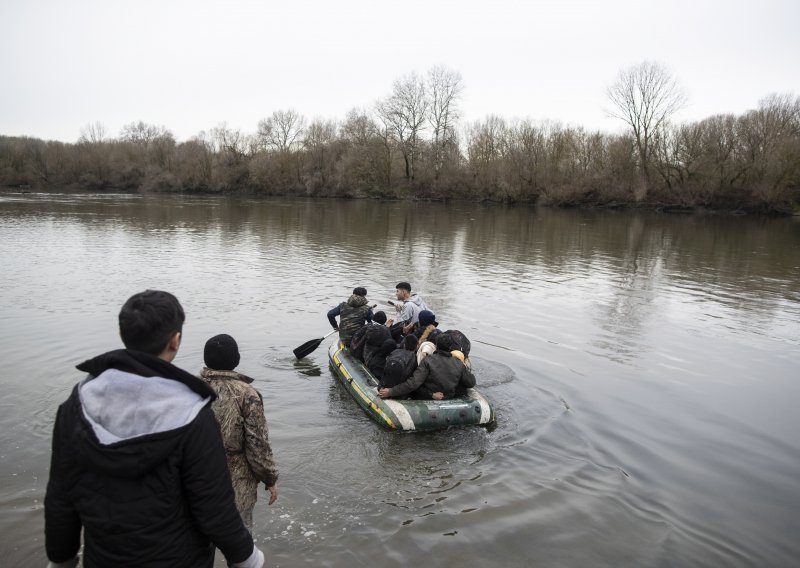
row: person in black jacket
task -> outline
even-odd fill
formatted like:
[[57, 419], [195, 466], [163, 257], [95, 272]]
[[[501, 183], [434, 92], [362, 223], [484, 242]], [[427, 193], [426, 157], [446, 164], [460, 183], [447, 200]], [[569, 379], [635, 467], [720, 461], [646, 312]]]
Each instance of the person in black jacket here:
[[220, 549], [230, 565], [239, 568], [261, 568], [265, 557], [255, 546], [237, 511], [220, 430], [210, 407], [215, 392], [200, 379], [171, 364], [181, 343], [184, 312], [175, 296], [166, 292], [148, 290], [130, 297], [119, 313], [120, 336], [126, 348], [105, 353], [77, 366], [89, 375], [74, 388], [70, 397], [59, 408], [54, 426], [50, 473], [45, 500], [45, 544], [50, 567], [75, 567], [83, 533], [83, 567], [213, 567], [214, 545]]
[[418, 344], [417, 338], [413, 335], [409, 335], [404, 338], [403, 347], [393, 351], [387, 356], [378, 388], [391, 388], [407, 380], [417, 368], [416, 351]]
[[385, 364], [388, 356], [397, 349], [397, 344], [390, 338], [384, 341], [379, 350], [374, 353], [369, 360], [367, 367], [368, 369], [379, 382], [382, 378]]
[[364, 352], [366, 344], [367, 332], [371, 327], [379, 326], [383, 328], [387, 318], [386, 314], [382, 311], [377, 311], [373, 317], [373, 321], [365, 324], [355, 332], [351, 340], [349, 347], [352, 355], [362, 362], [364, 362]]

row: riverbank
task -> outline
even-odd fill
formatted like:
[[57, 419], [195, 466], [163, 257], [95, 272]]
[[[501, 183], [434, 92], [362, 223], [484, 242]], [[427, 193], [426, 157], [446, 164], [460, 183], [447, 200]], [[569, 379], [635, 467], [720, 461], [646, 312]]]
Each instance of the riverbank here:
[[768, 208], [762, 205], [726, 203], [725, 206], [716, 207], [703, 204], [691, 204], [658, 200], [637, 202], [623, 199], [602, 200], [591, 194], [556, 200], [545, 199], [521, 199], [499, 198], [495, 196], [437, 196], [427, 192], [417, 195], [392, 191], [346, 193], [342, 195], [311, 195], [294, 192], [276, 193], [265, 193], [249, 188], [228, 189], [224, 191], [213, 191], [199, 188], [180, 190], [159, 191], [140, 188], [123, 188], [91, 189], [77, 185], [57, 187], [24, 184], [15, 186], [0, 186], [0, 193], [25, 195], [33, 193], [83, 195], [111, 195], [115, 194], [140, 195], [237, 196], [271, 198], [275, 197], [391, 201], [446, 203], [475, 203], [517, 206], [531, 206], [567, 209], [653, 211], [660, 213], [700, 215], [743, 215], [800, 216], [800, 202], [790, 206]]

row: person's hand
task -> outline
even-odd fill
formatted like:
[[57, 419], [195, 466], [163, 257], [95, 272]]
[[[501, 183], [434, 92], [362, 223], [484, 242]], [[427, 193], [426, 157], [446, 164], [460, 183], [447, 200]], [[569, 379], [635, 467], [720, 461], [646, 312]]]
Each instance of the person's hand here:
[[277, 501], [278, 497], [278, 491], [277, 484], [275, 484], [271, 486], [266, 486], [266, 488], [270, 493], [270, 498], [269, 500], [268, 505], [272, 505], [273, 504]]
[[391, 389], [389, 388], [385, 388], [385, 387], [378, 390], [378, 395], [382, 398], [386, 398], [390, 397], [391, 393]]
[[413, 329], [415, 324], [411, 323], [403, 327], [403, 333], [404, 335], [408, 335]]
[[442, 392], [437, 391], [432, 394], [432, 399], [435, 400], [443, 400], [444, 398], [444, 393]]

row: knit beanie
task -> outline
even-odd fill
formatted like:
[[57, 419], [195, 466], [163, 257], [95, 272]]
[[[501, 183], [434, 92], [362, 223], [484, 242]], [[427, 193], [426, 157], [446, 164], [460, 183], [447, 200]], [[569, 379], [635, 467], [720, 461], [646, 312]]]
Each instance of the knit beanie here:
[[221, 334], [211, 338], [206, 342], [204, 350], [204, 357], [205, 365], [210, 369], [232, 371], [240, 363], [240, 355], [238, 350], [238, 346], [234, 338], [226, 334]]
[[422, 310], [419, 314], [419, 322], [420, 326], [424, 328], [428, 325], [432, 324], [434, 325], [438, 325], [438, 322], [435, 321], [435, 314], [428, 310]]

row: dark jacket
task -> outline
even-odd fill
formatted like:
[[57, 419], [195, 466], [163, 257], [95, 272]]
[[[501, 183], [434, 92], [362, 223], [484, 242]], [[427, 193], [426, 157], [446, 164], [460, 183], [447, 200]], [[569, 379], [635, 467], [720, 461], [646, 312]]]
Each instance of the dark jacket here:
[[388, 356], [398, 348], [393, 339], [389, 338], [381, 345], [380, 349], [371, 356], [367, 365], [369, 371], [380, 381], [383, 375], [385, 364]]
[[236, 509], [220, 430], [209, 405], [215, 397], [213, 390], [201, 380], [159, 358], [135, 351], [117, 350], [82, 363], [78, 368], [89, 373], [59, 408], [54, 428], [50, 474], [45, 501], [45, 532], [47, 557], [54, 562], [65, 562], [77, 554], [84, 530], [83, 567], [212, 567], [214, 558], [213, 542], [231, 562], [243, 562], [254, 552], [253, 542]]
[[383, 371], [383, 375], [380, 382], [380, 387], [384, 387], [391, 388], [407, 380], [417, 368], [416, 356], [415, 352], [402, 349], [397, 349], [387, 356]]
[[425, 327], [418, 327], [412, 334], [418, 339], [418, 343], [420, 344], [426, 341], [429, 341], [435, 344], [436, 343], [436, 339], [442, 332], [438, 329], [436, 325], [430, 324]]
[[372, 324], [367, 327], [365, 334], [365, 344], [363, 352], [363, 361], [369, 366], [371, 358], [380, 351], [381, 347], [387, 340], [391, 339], [391, 332], [387, 326], [378, 324]]
[[403, 383], [391, 388], [391, 397], [403, 397], [410, 394], [415, 398], [422, 399], [431, 399], [434, 392], [443, 392], [446, 398], [452, 398], [457, 394], [461, 395], [469, 388], [474, 387], [476, 383], [473, 373], [459, 360], [451, 356], [449, 352], [437, 352], [425, 357], [411, 377]]
[[[329, 321], [335, 330], [338, 326], [340, 340], [345, 346], [349, 346], [352, 338], [356, 331], [366, 322], [370, 322], [373, 316], [371, 308], [367, 304], [368, 301], [366, 297], [353, 294], [349, 297], [347, 301], [330, 310], [327, 314]], [[335, 317], [340, 315], [340, 320], [337, 327]]]

